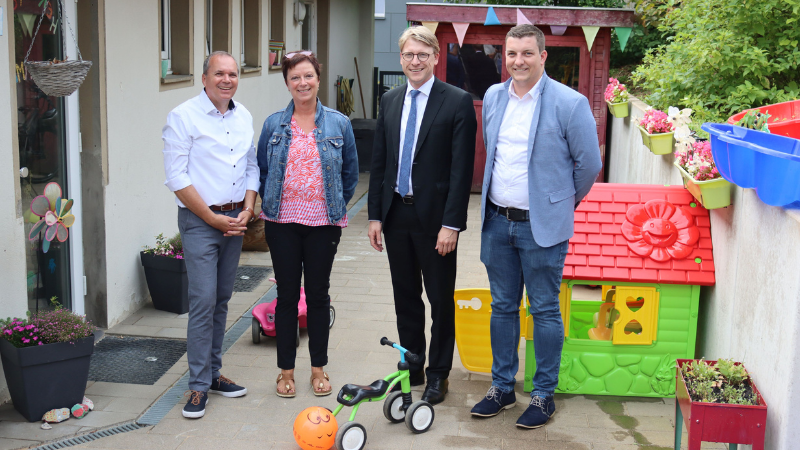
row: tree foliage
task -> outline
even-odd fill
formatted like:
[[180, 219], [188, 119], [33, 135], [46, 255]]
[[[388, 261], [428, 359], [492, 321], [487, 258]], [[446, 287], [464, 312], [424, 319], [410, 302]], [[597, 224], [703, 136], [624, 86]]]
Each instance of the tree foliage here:
[[[633, 75], [638, 84], [651, 93], [644, 100], [654, 107], [665, 110], [670, 106], [693, 108], [696, 123], [707, 121], [724, 122], [727, 117], [744, 109], [795, 99], [800, 95], [800, 48], [800, 28], [797, 23], [800, 16], [800, 0], [684, 0], [679, 7], [654, 0], [649, 0], [645, 3], [663, 3], [654, 7], [651, 21], [660, 23], [659, 29], [666, 34], [673, 34], [668, 43], [650, 51]], [[663, 18], [658, 18], [658, 12], [663, 12]]]

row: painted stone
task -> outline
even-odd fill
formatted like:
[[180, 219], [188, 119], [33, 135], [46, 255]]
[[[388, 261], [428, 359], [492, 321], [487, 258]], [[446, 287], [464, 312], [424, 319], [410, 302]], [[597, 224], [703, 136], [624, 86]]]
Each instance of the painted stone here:
[[635, 375], [639, 373], [639, 369], [638, 365], [633, 365], [626, 368], [631, 372], [631, 373]]
[[623, 368], [617, 368], [605, 377], [605, 385], [608, 392], [614, 395], [620, 395], [627, 394], [634, 380], [634, 376], [627, 370]]
[[641, 372], [648, 376], [653, 376], [660, 363], [661, 359], [659, 356], [645, 356], [641, 364], [640, 363], [640, 368]]
[[630, 389], [630, 393], [642, 395], [651, 393], [650, 380], [647, 376], [639, 375], [634, 378], [634, 381]]
[[579, 361], [575, 360], [570, 373], [571, 377], [578, 381], [578, 382], [583, 383], [588, 376], [588, 374]]
[[606, 388], [605, 384], [602, 379], [594, 378], [589, 377], [584, 384], [584, 388], [582, 391], [595, 393], [599, 394], [603, 394]]
[[580, 360], [591, 376], [599, 378], [603, 376], [612, 370], [615, 366], [614, 361], [612, 356], [608, 354], [590, 353], [581, 354]]
[[639, 363], [641, 359], [641, 355], [632, 355], [628, 354], [626, 355], [618, 355], [616, 358], [616, 362], [618, 366], [625, 367], [635, 364]]

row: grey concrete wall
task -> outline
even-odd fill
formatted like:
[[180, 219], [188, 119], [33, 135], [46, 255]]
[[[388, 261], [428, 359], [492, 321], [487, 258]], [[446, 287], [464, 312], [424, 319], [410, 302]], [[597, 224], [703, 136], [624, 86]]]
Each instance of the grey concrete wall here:
[[[766, 449], [787, 450], [796, 448], [800, 432], [800, 346], [800, 231], [800, 212], [767, 205], [759, 200], [754, 190], [732, 186], [732, 206], [710, 211], [716, 282], [715, 287], [702, 287], [696, 356], [709, 359], [730, 358], [744, 363], [768, 404], [767, 436]], [[671, 155], [655, 156], [642, 144], [640, 133], [635, 126], [647, 105], [633, 98], [630, 117], [622, 119], [613, 118], [610, 143], [609, 182], [639, 184], [682, 184], [681, 176], [673, 165], [674, 159]]]

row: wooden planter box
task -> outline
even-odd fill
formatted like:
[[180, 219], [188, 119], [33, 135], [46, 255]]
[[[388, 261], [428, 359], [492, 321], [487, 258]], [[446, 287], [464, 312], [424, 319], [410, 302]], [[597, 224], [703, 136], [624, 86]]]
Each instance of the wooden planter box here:
[[[752, 445], [753, 450], [763, 450], [767, 415], [767, 405], [751, 378], [748, 381], [758, 401], [758, 405], [741, 405], [695, 402], [690, 399], [681, 368], [695, 360], [685, 359], [678, 359], [676, 375], [676, 407], [675, 430], [675, 449], [680, 449], [681, 441], [682, 425], [686, 425], [688, 433], [688, 450], [700, 450], [702, 441], [729, 443], [729, 450], [736, 450], [738, 444], [745, 444]], [[706, 361], [710, 364], [716, 365], [716, 361]]]
[[188, 281], [185, 260], [141, 252], [140, 256], [151, 298], [155, 309], [181, 314], [189, 313]]
[[82, 402], [86, 388], [91, 358], [94, 346], [94, 334], [73, 343], [58, 343], [20, 348], [15, 347], [5, 339], [0, 339], [0, 353], [2, 357], [3, 370], [13, 404], [16, 410], [30, 422], [41, 421], [44, 414], [51, 409], [69, 408]]
[[696, 181], [676, 162], [674, 164], [680, 172], [683, 178], [685, 188], [707, 209], [714, 209], [726, 207], [731, 204], [730, 195], [730, 189], [731, 183], [723, 178], [701, 181]]

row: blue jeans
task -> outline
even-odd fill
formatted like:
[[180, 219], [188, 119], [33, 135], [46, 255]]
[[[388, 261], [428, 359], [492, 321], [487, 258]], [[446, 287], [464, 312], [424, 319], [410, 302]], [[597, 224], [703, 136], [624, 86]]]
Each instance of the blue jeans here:
[[492, 369], [493, 385], [505, 392], [512, 392], [519, 363], [517, 350], [520, 337], [519, 305], [523, 295], [523, 285], [527, 288], [534, 325], [533, 332], [536, 361], [536, 370], [533, 380], [534, 389], [530, 395], [551, 396], [557, 386], [561, 355], [564, 339], [563, 325], [559, 307], [559, 295], [565, 259], [568, 249], [567, 240], [546, 249], [539, 246], [533, 238], [530, 221], [510, 221], [498, 214], [497, 210], [487, 206], [481, 238], [481, 260], [487, 268], [492, 298], [492, 310], [490, 330], [493, 359]]

